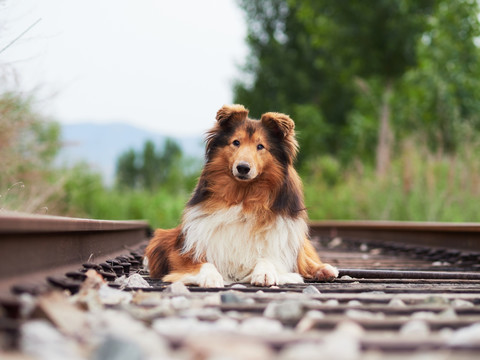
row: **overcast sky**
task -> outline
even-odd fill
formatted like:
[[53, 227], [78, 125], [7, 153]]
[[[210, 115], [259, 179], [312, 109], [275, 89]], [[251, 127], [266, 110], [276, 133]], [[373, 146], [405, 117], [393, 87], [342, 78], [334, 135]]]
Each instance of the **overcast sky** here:
[[42, 19], [17, 42], [0, 54], [0, 65], [3, 69], [3, 83], [26, 92], [36, 89], [38, 109], [62, 123], [95, 122], [101, 123], [124, 122], [170, 135], [200, 135], [213, 124], [216, 111], [224, 104], [232, 102], [232, 82], [241, 75], [238, 66], [244, 63], [248, 51], [245, 44], [246, 28], [243, 14], [233, 0], [128, 0], [0, 0], [0, 50], [37, 20]]

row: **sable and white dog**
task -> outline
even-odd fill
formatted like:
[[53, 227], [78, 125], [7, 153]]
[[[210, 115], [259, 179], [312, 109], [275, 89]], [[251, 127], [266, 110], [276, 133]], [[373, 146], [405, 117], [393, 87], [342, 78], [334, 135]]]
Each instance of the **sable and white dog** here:
[[308, 238], [307, 213], [304, 204], [301, 181], [293, 165], [298, 150], [293, 121], [288, 115], [270, 112], [263, 114], [260, 120], [248, 119], [248, 110], [241, 105], [222, 106], [217, 113], [215, 126], [206, 133], [206, 162], [194, 192], [184, 211], [181, 226], [168, 230], [158, 229], [146, 250], [151, 277], [160, 278], [167, 282], [177, 281], [203, 287], [223, 287], [225, 282], [248, 282], [255, 285], [266, 286], [289, 283], [303, 283], [303, 278], [318, 280], [332, 280], [338, 276], [338, 270], [331, 265], [322, 263]]

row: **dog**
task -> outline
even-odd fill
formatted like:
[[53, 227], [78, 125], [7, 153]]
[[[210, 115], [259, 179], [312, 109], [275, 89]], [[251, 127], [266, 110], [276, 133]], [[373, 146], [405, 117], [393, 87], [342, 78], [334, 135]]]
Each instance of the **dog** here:
[[302, 183], [293, 165], [298, 151], [298, 144], [295, 137], [294, 122], [288, 115], [272, 112], [264, 113], [259, 121], [248, 118], [248, 110], [242, 105], [225, 105], [217, 112], [215, 126], [206, 133], [205, 164], [195, 189], [184, 210], [181, 225], [169, 230], [157, 229], [145, 251], [151, 277], [167, 282], [176, 282], [203, 287], [222, 287], [226, 284], [236, 282], [250, 283], [257, 286], [270, 286], [291, 283], [303, 283], [304, 279], [324, 281], [330, 281], [338, 276], [338, 270], [331, 265], [322, 263], [308, 236], [307, 213], [304, 204]]

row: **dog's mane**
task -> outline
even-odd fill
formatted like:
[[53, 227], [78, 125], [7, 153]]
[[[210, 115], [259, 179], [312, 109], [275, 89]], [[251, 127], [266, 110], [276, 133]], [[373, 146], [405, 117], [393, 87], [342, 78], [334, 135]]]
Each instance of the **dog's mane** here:
[[215, 173], [213, 162], [219, 149], [228, 145], [231, 136], [239, 126], [246, 124], [246, 131], [251, 134], [259, 127], [263, 128], [267, 135], [267, 141], [269, 145], [269, 150], [275, 160], [278, 174], [274, 180], [262, 178], [255, 180], [248, 184], [237, 184], [234, 190], [238, 191], [238, 195], [245, 198], [258, 192], [258, 186], [262, 186], [263, 190], [269, 193], [269, 210], [275, 214], [287, 215], [294, 218], [305, 214], [305, 209], [301, 182], [293, 166], [298, 146], [294, 136], [286, 137], [257, 120], [246, 119], [241, 122], [236, 122], [228, 127], [216, 125], [206, 133], [205, 165], [197, 185], [187, 205], [191, 207], [209, 200], [212, 196], [212, 179], [223, 174]]

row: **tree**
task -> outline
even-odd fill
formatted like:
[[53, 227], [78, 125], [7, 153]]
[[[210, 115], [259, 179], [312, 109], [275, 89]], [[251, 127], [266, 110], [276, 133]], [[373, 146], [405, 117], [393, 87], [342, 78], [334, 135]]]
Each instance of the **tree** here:
[[181, 148], [173, 139], [166, 139], [162, 149], [157, 150], [154, 143], [150, 140], [146, 141], [141, 151], [136, 151], [131, 149], [122, 154], [117, 161], [117, 167], [116, 171], [117, 183], [118, 187], [135, 188], [141, 188], [153, 191], [161, 187], [168, 187], [175, 191], [182, 188], [185, 183], [190, 181], [192, 173], [196, 173], [196, 167], [189, 164], [189, 160], [184, 158]]
[[290, 113], [296, 122], [302, 151], [300, 161], [315, 157], [317, 152], [328, 152], [346, 161], [359, 156], [366, 160], [373, 156], [379, 174], [384, 174], [388, 166], [394, 135], [406, 136], [416, 129], [428, 132], [430, 137], [440, 128], [442, 142], [451, 149], [455, 142], [453, 127], [460, 122], [477, 123], [479, 86], [478, 47], [474, 42], [478, 37], [478, 3], [473, 0], [448, 1], [380, 0], [373, 2], [358, 0], [309, 0], [303, 1], [285, 0], [249, 1], [238, 2], [246, 14], [248, 29], [247, 41], [251, 53], [244, 68], [245, 79], [235, 84], [235, 101], [247, 105], [255, 117], [264, 111], [273, 110]]
[[137, 164], [137, 155], [133, 149], [129, 149], [129, 150], [122, 154], [117, 161], [116, 172], [117, 184], [121, 187], [133, 188], [137, 187], [138, 183], [139, 170]]
[[141, 155], [142, 161], [140, 169], [140, 175], [142, 182], [143, 187], [147, 189], [152, 190], [159, 184], [161, 180], [160, 171], [162, 171], [160, 161], [161, 156], [162, 155], [158, 156], [155, 151], [155, 147], [153, 142], [149, 140], [144, 144], [143, 151]]
[[471, 0], [441, 1], [429, 22], [428, 28], [418, 45], [419, 59], [419, 66], [408, 71], [400, 83], [394, 104], [394, 111], [404, 133], [413, 128], [422, 128], [431, 150], [454, 152], [459, 144], [470, 131], [480, 129], [480, 104], [478, 100], [480, 96], [480, 50], [477, 42], [480, 35], [479, 10], [478, 2]]

